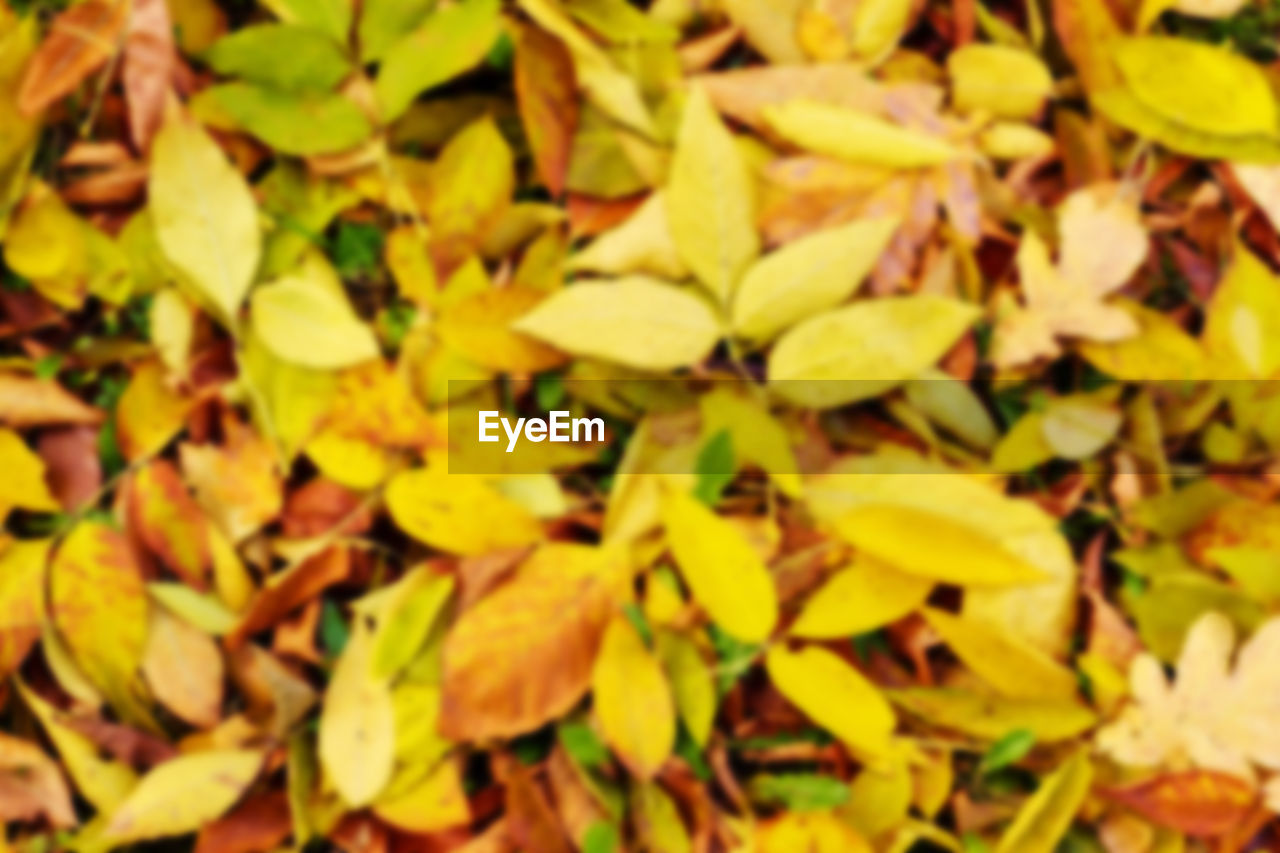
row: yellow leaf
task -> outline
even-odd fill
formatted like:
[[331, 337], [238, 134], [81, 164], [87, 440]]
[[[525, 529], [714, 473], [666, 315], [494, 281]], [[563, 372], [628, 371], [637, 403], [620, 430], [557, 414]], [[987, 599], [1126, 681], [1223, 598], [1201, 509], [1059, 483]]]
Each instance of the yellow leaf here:
[[490, 486], [479, 477], [468, 475], [450, 475], [426, 468], [399, 473], [390, 481], [386, 491], [387, 505], [396, 524], [416, 539], [442, 550], [465, 555], [482, 554], [495, 550], [534, 544], [544, 538], [541, 525], [521, 507]]
[[846, 637], [876, 629], [897, 620], [922, 604], [935, 584], [932, 580], [897, 571], [887, 565], [871, 559], [863, 559], [838, 572], [810, 597], [789, 632], [795, 636], [822, 639]]
[[525, 287], [508, 287], [481, 291], [442, 306], [435, 329], [441, 341], [471, 361], [491, 370], [531, 373], [539, 372], [561, 365], [568, 358], [555, 348], [511, 329], [511, 322], [526, 314], [546, 297], [545, 293]]
[[1052, 93], [1053, 79], [1044, 63], [1032, 52], [1008, 46], [992, 44], [969, 44], [951, 53], [947, 59], [947, 69], [952, 81], [954, 107], [965, 112], [982, 110], [1001, 118], [1019, 119], [1032, 118], [1039, 112], [1044, 101]]
[[899, 225], [897, 218], [883, 217], [861, 220], [799, 239], [757, 261], [746, 273], [733, 301], [732, 324], [736, 334], [759, 341], [765, 341], [794, 324], [841, 302], [857, 290], [862, 280], [874, 267]]
[[769, 127], [787, 141], [806, 150], [858, 163], [904, 169], [920, 168], [939, 165], [958, 158], [961, 153], [942, 138], [906, 128], [877, 116], [810, 100], [794, 100], [783, 103], [766, 106], [762, 113]]
[[372, 674], [373, 638], [363, 619], [355, 619], [355, 626], [329, 681], [320, 718], [318, 744], [319, 758], [328, 778], [348, 805], [357, 808], [372, 803], [391, 778], [394, 763], [396, 738], [395, 711], [388, 681]]
[[896, 757], [882, 768], [867, 768], [858, 774], [850, 786], [848, 802], [838, 811], [859, 833], [868, 838], [877, 838], [901, 825], [907, 819], [912, 797], [912, 779], [907, 762]]
[[611, 275], [643, 273], [672, 280], [682, 280], [690, 274], [677, 250], [668, 216], [666, 199], [664, 191], [657, 191], [650, 194], [640, 206], [620, 225], [600, 235], [581, 251], [576, 253], [569, 261], [569, 270]]
[[906, 688], [886, 691], [890, 700], [908, 713], [921, 718], [930, 724], [985, 740], [996, 741], [1014, 730], [1025, 729], [1034, 733], [1038, 741], [1052, 742], [1070, 739], [1093, 727], [1097, 721], [1096, 715], [1082, 704], [1039, 697], [1023, 699], [981, 694], [946, 688]]
[[772, 575], [759, 556], [737, 528], [686, 493], [673, 490], [664, 497], [661, 511], [669, 546], [695, 599], [725, 632], [744, 642], [762, 642], [769, 637], [777, 621], [778, 603]]
[[852, 48], [855, 56], [876, 65], [890, 55], [906, 31], [911, 19], [913, 7], [911, 0], [865, 0], [857, 4], [854, 14]]
[[766, 666], [770, 679], [784, 696], [817, 723], [840, 739], [858, 756], [874, 760], [884, 758], [890, 751], [896, 720], [893, 710], [875, 685], [834, 653], [817, 646], [810, 646], [794, 653], [780, 645], [770, 650], [766, 658]]
[[645, 370], [664, 371], [696, 364], [707, 355], [721, 335], [720, 323], [705, 302], [690, 291], [641, 276], [630, 276], [611, 282], [587, 282], [574, 284], [550, 296], [513, 325], [514, 329], [577, 355], [602, 359]]
[[625, 615], [618, 615], [606, 629], [592, 672], [593, 706], [604, 737], [633, 775], [642, 780], [649, 780], [658, 772], [670, 754], [675, 742], [676, 718], [671, 692], [662, 668], [657, 659], [646, 647], [638, 632]]
[[[485, 116], [470, 124], [449, 141], [431, 169], [431, 192], [425, 209], [430, 223], [431, 250], [440, 275], [447, 276], [482, 246], [486, 238], [497, 226], [510, 205], [515, 182], [512, 152], [490, 116]], [[489, 0], [471, 0], [470, 6], [490, 5]]]
[[238, 616], [214, 595], [200, 592], [183, 583], [159, 581], [147, 584], [147, 592], [166, 608], [193, 626], [208, 634], [220, 636], [230, 633], [237, 624]]
[[262, 754], [251, 750], [218, 750], [178, 756], [157, 766], [144, 776], [125, 800], [114, 812], [104, 830], [104, 836], [116, 844], [192, 833], [221, 816], [238, 800], [257, 775], [262, 765]]
[[166, 382], [162, 365], [157, 361], [147, 361], [138, 366], [117, 405], [116, 414], [119, 443], [126, 458], [134, 461], [158, 453], [183, 427], [194, 402], [170, 388]]
[[687, 100], [664, 195], [671, 234], [681, 259], [720, 302], [727, 302], [743, 273], [759, 253], [760, 241], [755, 225], [754, 188], [750, 174], [734, 139], [715, 111], [703, 87], [693, 87]]
[[801, 485], [798, 463], [785, 428], [755, 396], [741, 394], [726, 387], [718, 387], [702, 395], [698, 401], [703, 421], [701, 432], [703, 443], [724, 430], [730, 434], [735, 455], [745, 461], [756, 465], [769, 476], [785, 494], [795, 496], [801, 494]]
[[1110, 342], [1082, 340], [1076, 345], [1080, 354], [1099, 370], [1117, 379], [1128, 382], [1142, 382], [1175, 379], [1192, 381], [1209, 377], [1206, 355], [1200, 343], [1183, 329], [1177, 322], [1165, 314], [1124, 299], [1118, 299], [1112, 304], [1131, 315], [1136, 324], [1138, 332], [1129, 339]]
[[998, 691], [1012, 697], [1032, 699], [1070, 699], [1076, 695], [1077, 685], [1075, 674], [1044, 652], [1008, 635], [997, 627], [971, 618], [963, 618], [932, 608], [926, 608], [923, 612], [929, 624], [965, 664]]
[[68, 774], [81, 794], [101, 812], [108, 813], [114, 811], [136, 785], [138, 777], [129, 766], [121, 762], [100, 756], [100, 747], [87, 737], [66, 724], [61, 713], [20, 681], [15, 680], [24, 701], [36, 717], [57, 750]]
[[996, 159], [1009, 160], [1044, 157], [1054, 152], [1056, 143], [1052, 137], [1037, 129], [1025, 124], [1009, 121], [1000, 121], [992, 124], [979, 133], [978, 142], [983, 152]]
[[801, 850], [807, 853], [872, 853], [873, 848], [856, 830], [829, 812], [792, 811], [783, 814], [763, 824], [757, 832], [754, 850], [758, 853], [796, 853]]
[[409, 833], [434, 833], [471, 821], [471, 813], [461, 774], [456, 762], [444, 760], [418, 783], [403, 793], [381, 799], [373, 805], [372, 811], [381, 820]]
[[1228, 379], [1271, 379], [1280, 369], [1280, 288], [1274, 275], [1242, 244], [1236, 244], [1231, 264], [1214, 293], [1207, 310], [1203, 340], [1212, 361], [1213, 376]]
[[657, 633], [655, 639], [656, 648], [670, 681], [679, 714], [695, 743], [705, 748], [710, 736], [717, 708], [717, 699], [711, 671], [694, 641], [684, 635], [664, 630]]
[[158, 242], [166, 257], [197, 290], [203, 304], [214, 310], [224, 323], [232, 323], [253, 280], [262, 251], [256, 205], [246, 181], [227, 160], [220, 148], [198, 125], [175, 115], [158, 133], [153, 142], [148, 194]]
[[18, 434], [6, 428], [0, 428], [0, 470], [5, 472], [0, 488], [0, 516], [7, 514], [8, 510], [15, 507], [44, 512], [59, 511], [59, 505], [49, 490], [45, 480], [45, 466], [43, 460], [29, 449]]
[[928, 369], [950, 349], [979, 314], [977, 307], [939, 296], [922, 294], [863, 301], [818, 315], [792, 328], [778, 340], [768, 360], [769, 380], [783, 396], [802, 405], [827, 408], [877, 396]]
[[1089, 459], [1109, 444], [1116, 436], [1124, 420], [1122, 413], [1114, 406], [1079, 395], [1052, 400], [1044, 413], [1041, 426], [1047, 444], [1057, 456], [1067, 459], [1080, 460]]
[[141, 662], [147, 637], [148, 602], [140, 571], [125, 536], [106, 525], [95, 521], [80, 521], [53, 555], [49, 573], [50, 608], [53, 622], [76, 662], [95, 686], [109, 697], [118, 710], [131, 707], [131, 686]]
[[330, 370], [351, 366], [378, 357], [379, 347], [371, 329], [361, 321], [350, 306], [341, 282], [334, 271], [317, 252], [305, 257], [298, 271], [257, 288], [252, 295], [251, 304], [254, 332], [276, 356], [292, 364], [323, 370]]
[[[980, 480], [913, 459], [907, 465], [887, 457], [872, 456], [844, 462], [826, 474], [809, 480], [806, 494], [812, 511], [858, 546], [903, 572], [915, 565], [914, 573], [966, 586], [964, 610], [980, 619], [1004, 626], [1009, 632], [1047, 650], [1063, 651], [1075, 611], [1076, 567], [1069, 546], [1058, 529], [1056, 520], [1031, 501], [1011, 498]], [[899, 538], [884, 535], [876, 525], [868, 524], [855, 531], [839, 522], [861, 506], [903, 511], [921, 524]], [[935, 529], [934, 518], [949, 530], [957, 529], [964, 545], [960, 550], [938, 548], [912, 530]]]
[[1066, 833], [1089, 792], [1094, 772], [1086, 750], [1081, 749], [1072, 754], [1055, 771], [1042, 781], [1035, 793], [1025, 803], [997, 846], [996, 853], [1053, 853]]
[[1186, 39], [1160, 36], [1143, 36], [1118, 40], [1113, 47], [1113, 55], [1127, 89], [1142, 105], [1163, 117], [1185, 127], [1219, 136], [1235, 137], [1256, 134], [1273, 137], [1277, 135], [1277, 111], [1274, 97], [1263, 71], [1252, 62], [1224, 48]]

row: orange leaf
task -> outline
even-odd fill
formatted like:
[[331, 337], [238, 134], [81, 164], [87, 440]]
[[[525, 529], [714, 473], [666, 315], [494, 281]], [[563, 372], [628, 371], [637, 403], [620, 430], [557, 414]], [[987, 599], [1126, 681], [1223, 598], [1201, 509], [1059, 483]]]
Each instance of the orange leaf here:
[[75, 90], [83, 80], [101, 66], [116, 50], [116, 43], [125, 25], [130, 5], [126, 0], [90, 0], [70, 7], [55, 18], [49, 34], [28, 65], [18, 93], [18, 105], [21, 112], [29, 117], [41, 111], [55, 101]]
[[263, 437], [233, 416], [227, 416], [222, 424], [227, 442], [222, 446], [185, 443], [179, 448], [183, 472], [194, 487], [199, 503], [234, 543], [242, 540], [276, 517], [283, 504], [282, 482], [272, 445]]
[[149, 550], [191, 585], [201, 589], [205, 587], [210, 557], [205, 517], [187, 491], [176, 468], [167, 460], [157, 460], [135, 473], [129, 490], [128, 511], [132, 528]]
[[49, 540], [10, 542], [0, 554], [0, 677], [4, 677], [17, 668], [41, 633], [45, 569]]
[[1163, 774], [1127, 787], [1100, 789], [1103, 795], [1131, 809], [1151, 822], [1194, 836], [1209, 837], [1225, 834], [1246, 818], [1256, 800], [1256, 791], [1250, 783], [1237, 777], [1210, 770], [1194, 770], [1184, 772]]
[[101, 410], [86, 404], [51, 380], [45, 380], [9, 373], [0, 373], [0, 423], [20, 428], [61, 424], [80, 424], [95, 425], [102, 422], [104, 414]]
[[563, 191], [579, 111], [573, 63], [568, 50], [554, 37], [534, 27], [526, 26], [519, 29], [514, 66], [515, 85], [520, 113], [539, 174], [553, 197], [559, 197]]
[[66, 827], [75, 825], [76, 819], [67, 785], [56, 764], [32, 743], [0, 732], [0, 822], [32, 820], [44, 815], [54, 826]]
[[515, 578], [462, 615], [445, 641], [442, 708], [439, 731], [454, 740], [506, 737], [531, 730], [573, 707], [587, 690], [601, 637], [614, 606], [613, 578], [616, 568], [611, 558], [597, 548], [556, 543], [542, 547], [521, 566]]

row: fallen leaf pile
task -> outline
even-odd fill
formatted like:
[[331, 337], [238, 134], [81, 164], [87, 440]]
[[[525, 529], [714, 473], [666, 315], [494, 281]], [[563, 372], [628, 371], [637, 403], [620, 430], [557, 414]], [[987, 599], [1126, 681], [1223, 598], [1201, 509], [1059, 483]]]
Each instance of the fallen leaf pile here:
[[3, 0], [0, 20], [0, 850], [423, 853], [1230, 853], [1280, 849], [1280, 49], [1278, 0]]

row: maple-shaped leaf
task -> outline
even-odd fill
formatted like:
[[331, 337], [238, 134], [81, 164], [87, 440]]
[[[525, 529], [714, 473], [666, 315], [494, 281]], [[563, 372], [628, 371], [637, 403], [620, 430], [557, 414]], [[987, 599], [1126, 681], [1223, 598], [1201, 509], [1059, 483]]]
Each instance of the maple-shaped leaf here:
[[[1170, 685], [1157, 658], [1147, 652], [1136, 657], [1130, 666], [1130, 684], [1133, 701], [1114, 722], [1097, 733], [1098, 748], [1122, 764], [1135, 767], [1196, 768], [1216, 771], [1255, 782], [1258, 769], [1280, 770], [1280, 734], [1274, 722], [1280, 712], [1280, 670], [1274, 663], [1280, 653], [1280, 618], [1267, 621], [1239, 651], [1233, 670], [1229, 664], [1236, 637], [1231, 621], [1219, 612], [1208, 612], [1189, 629], [1178, 661], [1176, 681]], [[1270, 789], [1267, 796], [1273, 807], [1278, 800]]]
[[1024, 364], [1041, 357], [1055, 357], [1060, 353], [1059, 336], [1105, 342], [1127, 339], [1138, 333], [1138, 325], [1130, 313], [1107, 303], [1104, 299], [1124, 285], [1148, 254], [1148, 237], [1127, 187], [1114, 185], [1095, 185], [1070, 194], [1057, 213], [1061, 242], [1058, 262], [1054, 264], [1042, 239], [1030, 230], [1024, 234], [1016, 258], [1025, 304], [1005, 313], [996, 330], [994, 360], [997, 367], [1006, 368]]

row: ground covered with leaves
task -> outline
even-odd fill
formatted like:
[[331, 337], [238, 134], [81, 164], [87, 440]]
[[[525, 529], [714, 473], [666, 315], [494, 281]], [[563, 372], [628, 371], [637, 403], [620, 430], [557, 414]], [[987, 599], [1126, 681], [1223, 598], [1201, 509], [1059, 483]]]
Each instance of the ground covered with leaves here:
[[[75, 850], [765, 853], [1158, 853], [1280, 850], [1280, 474], [1280, 106], [1280, 8], [1271, 0], [90, 0], [5, 0], [0, 26], [0, 849]], [[557, 410], [598, 431], [551, 442], [532, 420]], [[508, 419], [492, 443], [478, 440], [485, 413]]]

